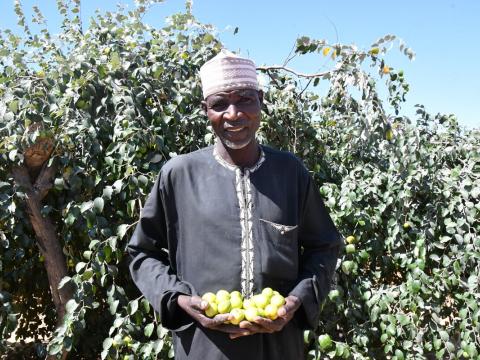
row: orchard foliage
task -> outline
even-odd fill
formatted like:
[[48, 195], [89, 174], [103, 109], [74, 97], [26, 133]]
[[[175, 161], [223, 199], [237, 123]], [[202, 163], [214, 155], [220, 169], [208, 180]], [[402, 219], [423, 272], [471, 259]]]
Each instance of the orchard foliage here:
[[[63, 20], [61, 35], [50, 35], [40, 12], [35, 8], [34, 24], [41, 30], [31, 31], [19, 4], [15, 7], [24, 36], [5, 29], [0, 35], [0, 335], [0, 352], [12, 352], [7, 341], [13, 330], [18, 339], [34, 337], [31, 357], [59, 356], [66, 350], [71, 358], [172, 358], [171, 338], [148, 302], [139, 294], [129, 278], [125, 248], [146, 197], [160, 168], [171, 157], [212, 144], [213, 136], [200, 106], [199, 67], [222, 48], [213, 27], [198, 22], [192, 15], [189, 2], [185, 13], [172, 15], [168, 26], [157, 30], [141, 22], [150, 2], [138, 0], [136, 9], [95, 15], [88, 27], [79, 21], [79, 0], [69, 5], [56, 1]], [[303, 159], [314, 177], [338, 228], [350, 242], [339, 263], [334, 288], [326, 299], [318, 332], [305, 332], [307, 358], [477, 358], [480, 350], [479, 300], [480, 212], [479, 132], [462, 130], [453, 116], [431, 115], [419, 105], [416, 120], [400, 115], [408, 88], [403, 72], [386, 63], [386, 53], [391, 44], [397, 44], [407, 57], [413, 57], [413, 52], [394, 36], [389, 34], [366, 49], [300, 37], [294, 56], [310, 53], [331, 58], [332, 69], [319, 74], [299, 75], [281, 67], [265, 67], [259, 70], [266, 81], [264, 113], [259, 139], [264, 143], [293, 152]], [[68, 273], [59, 286], [71, 288], [71, 298], [64, 303], [65, 317], [58, 322], [45, 269], [48, 265], [26, 206], [28, 190], [12, 175], [21, 168], [28, 169], [31, 181], [47, 191], [41, 201], [41, 215], [49, 221], [63, 252]], [[52, 173], [50, 185], [33, 181], [48, 170]], [[320, 82], [328, 84], [325, 94], [313, 90]], [[46, 153], [47, 160], [34, 167], [31, 163]]]

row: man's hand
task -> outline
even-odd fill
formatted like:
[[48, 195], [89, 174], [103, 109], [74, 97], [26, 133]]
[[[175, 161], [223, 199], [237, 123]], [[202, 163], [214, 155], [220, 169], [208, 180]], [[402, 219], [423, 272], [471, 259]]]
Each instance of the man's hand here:
[[177, 304], [189, 315], [201, 325], [206, 328], [240, 336], [250, 335], [250, 331], [247, 329], [243, 329], [237, 326], [230, 325], [224, 323], [230, 319], [230, 314], [218, 314], [212, 318], [205, 316], [205, 311], [208, 307], [208, 303], [197, 296], [178, 295]]
[[272, 320], [260, 317], [259, 316], [254, 319], [254, 322], [244, 321], [240, 322], [239, 327], [240, 328], [248, 331], [248, 333], [231, 333], [229, 338], [234, 339], [242, 336], [249, 335], [256, 333], [271, 333], [281, 331], [286, 324], [292, 319], [295, 312], [301, 305], [301, 301], [295, 296], [292, 295], [285, 298], [285, 303], [278, 311], [278, 319]]

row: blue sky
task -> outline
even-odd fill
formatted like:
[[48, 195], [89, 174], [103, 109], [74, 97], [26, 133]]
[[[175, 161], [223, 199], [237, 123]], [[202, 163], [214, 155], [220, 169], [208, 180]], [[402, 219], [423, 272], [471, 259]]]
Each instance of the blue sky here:
[[[470, 128], [480, 128], [480, 114], [476, 107], [480, 102], [480, 0], [405, 0], [398, 3], [374, 0], [359, 1], [349, 0], [340, 1], [310, 0], [282, 1], [264, 0], [223, 1], [217, 0], [194, 0], [193, 13], [199, 20], [216, 26], [220, 37], [227, 47], [249, 57], [259, 65], [266, 64], [270, 65], [282, 63], [290, 51], [297, 37], [303, 35], [332, 42], [353, 43], [362, 48], [369, 48], [370, 44], [383, 35], [394, 34], [403, 39], [416, 53], [415, 61], [410, 61], [394, 47], [387, 55], [386, 62], [395, 68], [404, 70], [411, 89], [402, 113], [412, 117], [414, 104], [424, 104], [430, 113], [454, 113], [462, 125]], [[165, 17], [183, 9], [185, 1], [171, 0], [154, 6], [144, 20], [153, 26], [164, 26]], [[57, 28], [60, 21], [54, 0], [22, 0], [25, 9], [29, 14], [32, 5], [37, 4], [46, 17], [52, 32]], [[97, 8], [101, 10], [113, 10], [118, 2], [134, 6], [132, 0], [110, 1], [82, 0], [82, 17], [86, 25]], [[310, 72], [329, 68], [332, 64], [319, 57], [309, 57], [301, 61], [294, 62], [289, 65], [301, 72]], [[15, 28], [16, 19], [13, 10], [13, 0], [0, 0], [0, 28]], [[234, 27], [239, 27], [239, 32], [233, 36]]]

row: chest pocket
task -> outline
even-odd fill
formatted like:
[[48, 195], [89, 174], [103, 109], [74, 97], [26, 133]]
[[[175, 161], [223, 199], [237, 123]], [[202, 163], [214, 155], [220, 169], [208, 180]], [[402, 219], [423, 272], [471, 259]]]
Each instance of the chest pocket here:
[[298, 225], [286, 225], [277, 223], [263, 219], [259, 219], [258, 223], [261, 251], [261, 259], [262, 273], [271, 278], [275, 278], [281, 280], [295, 280], [298, 276], [298, 262], [299, 252], [297, 234], [298, 236]]

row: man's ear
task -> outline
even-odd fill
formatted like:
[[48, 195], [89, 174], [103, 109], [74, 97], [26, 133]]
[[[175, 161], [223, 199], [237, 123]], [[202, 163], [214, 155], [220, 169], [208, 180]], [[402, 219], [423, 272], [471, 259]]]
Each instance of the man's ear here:
[[258, 90], [258, 96], [260, 104], [261, 106], [263, 103], [263, 92], [262, 90]]
[[207, 101], [203, 100], [201, 102], [201, 107], [204, 113], [204, 115], [207, 115], [207, 107], [206, 102]]

